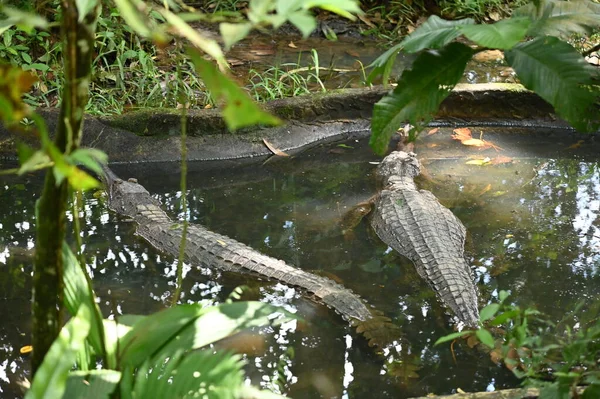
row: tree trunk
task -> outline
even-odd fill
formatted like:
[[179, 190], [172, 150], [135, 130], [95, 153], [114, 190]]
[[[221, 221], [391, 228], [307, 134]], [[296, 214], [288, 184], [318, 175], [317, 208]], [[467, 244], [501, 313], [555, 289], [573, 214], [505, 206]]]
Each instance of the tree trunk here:
[[[32, 314], [33, 318], [32, 335], [33, 352], [32, 361], [32, 374], [35, 374], [50, 346], [57, 336], [62, 326], [63, 288], [63, 270], [62, 245], [65, 235], [65, 215], [67, 208], [68, 183], [65, 178], [58, 185], [53, 169], [48, 169], [46, 176], [43, 191], [36, 210], [37, 229], [36, 242], [36, 251], [33, 280], [33, 295]], [[63, 0], [61, 30], [64, 40], [63, 49], [63, 59], [65, 75], [65, 84], [62, 91], [62, 100], [60, 116], [55, 137], [55, 143], [61, 153], [68, 154], [78, 147], [80, 141], [84, 110], [88, 100], [88, 88], [91, 71], [92, 51], [94, 47], [95, 29], [99, 7], [99, 3], [89, 11], [80, 22], [75, 0]]]

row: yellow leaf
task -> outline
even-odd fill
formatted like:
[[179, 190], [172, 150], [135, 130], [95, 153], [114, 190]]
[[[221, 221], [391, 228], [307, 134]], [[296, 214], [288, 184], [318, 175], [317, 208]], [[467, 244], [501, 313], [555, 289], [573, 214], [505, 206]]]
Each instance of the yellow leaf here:
[[263, 139], [263, 142], [268, 149], [274, 154], [278, 156], [282, 156], [286, 157], [290, 156], [288, 154], [280, 150], [273, 146], [270, 142], [265, 139]]
[[466, 164], [471, 165], [484, 166], [490, 164], [491, 159], [487, 157], [482, 159], [477, 159], [471, 160], [466, 162]]

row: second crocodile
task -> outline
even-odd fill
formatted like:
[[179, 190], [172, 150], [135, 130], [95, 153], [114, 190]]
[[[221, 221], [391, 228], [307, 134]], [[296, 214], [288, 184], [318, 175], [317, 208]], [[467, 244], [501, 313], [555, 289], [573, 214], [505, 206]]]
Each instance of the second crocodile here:
[[383, 182], [383, 188], [370, 202], [361, 204], [357, 209], [361, 214], [365, 213], [364, 207], [372, 207], [371, 226], [382, 241], [413, 262], [419, 275], [429, 284], [443, 303], [452, 310], [458, 319], [469, 327], [477, 327], [479, 321], [478, 298], [471, 271], [464, 257], [464, 246], [466, 230], [461, 221], [448, 209], [441, 205], [431, 192], [417, 189], [414, 178], [420, 174], [420, 163], [413, 152], [394, 151], [383, 159], [377, 170], [378, 178]]

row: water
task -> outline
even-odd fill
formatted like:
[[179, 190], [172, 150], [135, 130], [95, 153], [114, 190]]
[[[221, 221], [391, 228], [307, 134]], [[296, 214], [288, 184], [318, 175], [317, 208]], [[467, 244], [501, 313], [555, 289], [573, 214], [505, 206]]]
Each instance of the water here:
[[[235, 162], [190, 164], [189, 183], [190, 219], [297, 266], [338, 279], [402, 327], [419, 378], [400, 379], [381, 374], [381, 360], [337, 314], [302, 297], [301, 293], [280, 284], [260, 282], [247, 277], [203, 268], [186, 267], [182, 301], [224, 301], [235, 286], [248, 285], [244, 299], [258, 299], [283, 306], [301, 316], [307, 323], [292, 324], [283, 329], [248, 332], [224, 345], [229, 348], [250, 348], [248, 372], [255, 384], [278, 389], [292, 397], [407, 397], [429, 393], [452, 393], [458, 388], [469, 391], [497, 389], [519, 385], [511, 373], [491, 362], [486, 354], [459, 345], [455, 346], [456, 364], [448, 346], [433, 347], [434, 340], [453, 331], [449, 317], [409, 262], [387, 249], [363, 221], [345, 238], [337, 225], [346, 210], [376, 193], [373, 162], [377, 160], [363, 140], [322, 146], [291, 158], [272, 159], [264, 164]], [[579, 138], [553, 132], [485, 129], [483, 138], [501, 147], [503, 151], [470, 149], [450, 139], [450, 130], [442, 129], [435, 134], [422, 137], [417, 149], [427, 176], [418, 183], [432, 192], [462, 220], [469, 232], [466, 249], [470, 263], [475, 268], [482, 306], [496, 296], [500, 289], [511, 290], [513, 303], [536, 307], [557, 321], [582, 298], [591, 302], [600, 295], [599, 251], [600, 173], [597, 166], [598, 144], [592, 141], [580, 143]], [[150, 313], [165, 307], [175, 287], [175, 261], [160, 254], [132, 234], [135, 227], [107, 210], [101, 197], [89, 192], [83, 216], [85, 252], [104, 314]], [[19, 354], [20, 347], [29, 344], [29, 315], [34, 227], [33, 207], [43, 179], [35, 174], [20, 179], [4, 177], [0, 195], [0, 302], [0, 397], [20, 397], [15, 382], [27, 375], [27, 358]], [[115, 172], [123, 177], [134, 176], [165, 204], [172, 217], [181, 217], [178, 169], [175, 165], [150, 164], [115, 167]], [[465, 164], [470, 158], [509, 156], [513, 163], [483, 166]]]

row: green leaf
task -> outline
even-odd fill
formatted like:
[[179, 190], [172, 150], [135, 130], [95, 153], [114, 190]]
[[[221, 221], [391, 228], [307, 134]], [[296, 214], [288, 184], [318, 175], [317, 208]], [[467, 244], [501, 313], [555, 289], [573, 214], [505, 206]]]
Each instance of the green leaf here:
[[175, 356], [162, 357], [153, 362], [141, 368], [150, 370], [147, 374], [138, 373], [134, 394], [134, 397], [164, 399], [190, 397], [208, 397], [228, 399], [238, 398], [240, 389], [244, 384], [243, 363], [241, 356], [222, 353], [215, 353], [211, 350], [188, 352], [185, 356], [178, 352]]
[[75, 2], [78, 14], [78, 23], [82, 23], [87, 16], [98, 6], [98, 0], [76, 0]]
[[162, 311], [146, 317], [134, 324], [131, 330], [123, 337], [120, 347], [121, 353], [120, 357], [122, 366], [138, 367], [149, 358], [158, 355], [158, 350], [166, 356], [176, 353], [179, 349], [190, 350], [200, 348], [224, 338], [244, 328], [269, 324], [273, 314], [282, 310], [260, 302], [237, 302], [204, 308], [200, 305], [182, 305]]
[[[77, 259], [66, 242], [63, 242], [62, 251], [64, 270], [63, 276], [64, 290], [64, 302], [65, 306], [71, 315], [77, 314], [80, 308], [85, 307], [91, 316], [90, 318], [91, 326], [89, 337], [89, 341], [95, 352], [101, 354], [105, 352], [102, 337], [104, 333], [104, 326], [102, 316], [99, 308], [95, 301], [95, 296], [81, 267]], [[116, 362], [109, 359], [109, 363], [108, 367], [114, 367]]]
[[364, 14], [356, 0], [306, 0], [302, 2], [303, 8], [307, 9], [317, 7], [337, 14], [348, 19], [352, 20], [356, 19], [353, 14]]
[[205, 60], [194, 49], [189, 49], [188, 54], [191, 58], [196, 70], [215, 99], [223, 103], [222, 108], [222, 114], [229, 129], [234, 130], [239, 128], [258, 124], [275, 125], [282, 124], [279, 119], [259, 108], [244, 91], [228, 78], [220, 72], [209, 62]]
[[140, 2], [136, 0], [115, 0], [114, 2], [118, 9], [120, 16], [124, 19], [128, 26], [132, 29], [139, 35], [146, 38], [152, 37], [153, 26], [151, 20], [144, 13], [140, 12], [137, 6]]
[[19, 163], [22, 165], [28, 161], [36, 152], [35, 150], [28, 145], [22, 142], [17, 142], [17, 152], [19, 160]]
[[[291, 319], [291, 315], [276, 307], [260, 302], [233, 302], [205, 308], [201, 316], [196, 319], [192, 324], [178, 335], [178, 339], [168, 342], [161, 352], [166, 354], [173, 353], [180, 349], [197, 349], [216, 342], [245, 328], [268, 325], [276, 325]], [[275, 315], [285, 313], [284, 317], [275, 318]]]
[[110, 399], [121, 378], [121, 372], [113, 370], [93, 370], [85, 372], [79, 371], [72, 371], [69, 375], [67, 380], [66, 389], [62, 397], [64, 399], [78, 398], [93, 399]]
[[531, 22], [529, 18], [522, 17], [520, 18], [511, 18], [503, 20], [493, 24], [485, 24], [467, 25], [459, 27], [461, 33], [474, 42], [481, 46], [490, 48], [505, 49], [510, 49], [524, 38], [528, 28]]
[[31, 32], [33, 28], [47, 29], [49, 23], [42, 17], [36, 14], [26, 12], [7, 6], [0, 6], [1, 12], [8, 17], [0, 22], [0, 36], [12, 26], [16, 25], [27, 32]]
[[[23, 154], [23, 157], [26, 157], [26, 161], [20, 166], [18, 173], [20, 175], [43, 168], [47, 167], [51, 165], [51, 161], [47, 154], [43, 150], [39, 150], [32, 153]], [[19, 151], [19, 158], [21, 159], [22, 154]]]
[[572, 46], [555, 37], [541, 37], [525, 43], [520, 43], [511, 50], [505, 52], [507, 63], [514, 68], [522, 84], [529, 89], [535, 91], [538, 95], [551, 104], [559, 115], [577, 129], [581, 131], [593, 130], [594, 120], [597, 116], [593, 110], [593, 105], [598, 97], [598, 90], [592, 87], [592, 77], [595, 71]]
[[79, 148], [69, 154], [68, 159], [73, 163], [82, 165], [99, 175], [103, 174], [101, 164], [106, 164], [108, 160], [108, 156], [102, 151], [96, 149], [90, 148]]
[[520, 314], [520, 311], [517, 309], [513, 310], [512, 310], [505, 312], [504, 312], [495, 317], [490, 323], [490, 325], [495, 326], [497, 326], [503, 324], [510, 319], [514, 319], [516, 317]]
[[594, 3], [586, 0], [567, 1], [557, 0], [541, 0], [538, 7], [532, 3], [522, 6], [513, 12], [513, 17], [520, 17], [524, 16], [529, 18], [533, 21], [527, 33], [528, 36], [540, 36], [544, 35], [557, 36], [567, 36], [571, 34], [591, 34], [595, 28], [600, 27], [600, 5]]
[[503, 290], [502, 289], [499, 293], [499, 296], [498, 296], [500, 303], [502, 303], [510, 296], [510, 292]]
[[488, 320], [492, 318], [498, 311], [500, 307], [500, 305], [496, 303], [492, 303], [484, 307], [480, 312], [480, 321], [483, 322]]
[[88, 308], [81, 306], [78, 312], [62, 329], [58, 337], [53, 343], [36, 373], [30, 389], [25, 396], [25, 399], [53, 399], [62, 397], [66, 387], [66, 383], [69, 371], [73, 366], [76, 360], [78, 354], [84, 346], [90, 327], [90, 314]]
[[248, 23], [228, 23], [224, 22], [219, 25], [220, 32], [225, 44], [225, 49], [228, 50], [236, 43], [245, 38], [252, 29], [252, 24]]
[[600, 397], [600, 385], [589, 385], [582, 394], [581, 399], [596, 399]]
[[309, 36], [317, 27], [317, 23], [314, 17], [305, 11], [296, 11], [298, 12], [291, 13], [288, 17], [289, 21], [300, 31], [305, 38]]
[[434, 344], [434, 346], [436, 346], [442, 343], [443, 343], [455, 340], [456, 338], [460, 338], [468, 335], [472, 335], [474, 331], [470, 330], [466, 330], [454, 333], [442, 337], [437, 340]]
[[462, 76], [465, 67], [474, 51], [462, 43], [452, 43], [437, 51], [429, 51], [421, 53], [414, 62], [411, 70], [405, 71], [402, 75], [397, 87], [375, 104], [371, 123], [372, 135], [369, 144], [374, 151], [381, 155], [386, 151], [391, 137], [403, 123], [408, 122], [415, 126], [416, 132], [425, 126]]
[[[440, 18], [433, 14], [429, 19], [408, 36], [401, 43], [405, 51], [411, 53], [420, 51], [427, 48], [440, 48], [445, 46], [456, 38], [461, 35], [460, 26], [474, 24], [473, 20], [469, 18], [455, 21], [448, 21]], [[437, 64], [439, 66], [444, 64]]]
[[32, 59], [30, 55], [24, 52], [21, 52], [20, 54], [23, 60], [28, 64], [30, 64], [32, 61]]
[[175, 14], [166, 9], [160, 9], [159, 11], [168, 23], [176, 29], [181, 36], [188, 40], [194, 45], [212, 57], [218, 64], [223, 71], [230, 69], [224, 55], [217, 41], [201, 34], [200, 32], [192, 27]]
[[494, 339], [490, 332], [487, 330], [482, 328], [476, 331], [476, 335], [480, 342], [489, 347], [493, 349], [495, 344]]
[[48, 65], [40, 63], [30, 63], [32, 64], [24, 65], [23, 66], [23, 70], [38, 70], [44, 72], [45, 72], [51, 69], [50, 68]]
[[383, 86], [386, 86], [389, 80], [389, 76], [391, 72], [392, 67], [398, 54], [402, 48], [402, 42], [392, 47], [385, 52], [372, 62], [369, 67], [374, 69], [370, 73], [367, 79], [367, 83], [370, 84], [380, 75], [382, 75]]

